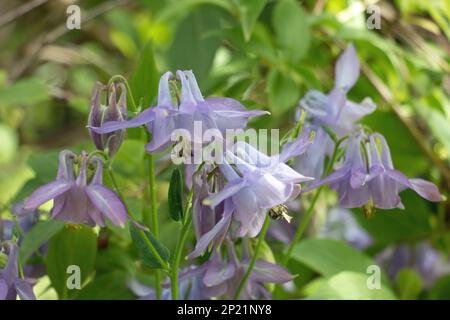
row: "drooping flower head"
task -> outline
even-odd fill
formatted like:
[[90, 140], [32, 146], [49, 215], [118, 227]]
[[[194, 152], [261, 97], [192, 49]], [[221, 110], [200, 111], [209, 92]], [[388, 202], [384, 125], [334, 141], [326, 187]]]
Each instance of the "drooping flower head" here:
[[324, 131], [323, 126], [330, 128], [340, 137], [350, 133], [356, 129], [356, 124], [360, 119], [374, 111], [377, 108], [370, 98], [366, 98], [358, 104], [347, 99], [347, 93], [354, 85], [359, 77], [360, 69], [360, 65], [353, 45], [349, 45], [348, 47], [337, 60], [335, 68], [335, 83], [333, 89], [327, 94], [314, 90], [308, 91], [303, 99], [300, 101], [298, 111], [304, 110], [307, 116], [306, 125], [312, 130], [316, 131], [316, 138], [314, 143], [309, 150], [298, 158], [294, 166], [295, 169], [308, 175], [318, 178], [322, 175], [325, 157], [330, 156], [333, 150], [333, 142], [326, 132]]
[[355, 129], [355, 123], [364, 116], [373, 112], [377, 108], [370, 98], [365, 98], [360, 104], [349, 101], [346, 96], [348, 92], [354, 85], [359, 77], [360, 69], [360, 65], [353, 45], [349, 45], [348, 47], [337, 60], [335, 68], [335, 83], [333, 88], [327, 95], [315, 90], [309, 91], [301, 101], [299, 107], [307, 112], [307, 117], [310, 123], [319, 126], [327, 126], [334, 130], [340, 137]]
[[245, 142], [237, 142], [234, 147], [234, 151], [227, 150], [227, 159], [224, 159], [222, 164], [218, 165], [220, 172], [227, 181], [227, 185], [213, 193], [203, 200], [203, 204], [216, 208], [220, 206], [221, 215], [215, 217], [216, 224], [199, 238], [195, 249], [189, 257], [195, 257], [201, 255], [211, 243], [223, 238], [223, 235], [233, 221], [238, 227], [235, 236], [240, 237], [254, 237], [258, 235], [262, 227], [265, 218], [267, 214], [276, 219], [284, 218], [290, 220], [285, 203], [290, 199], [297, 197], [301, 191], [300, 183], [313, 179], [303, 176], [284, 163], [289, 159], [302, 153], [310, 143], [309, 132], [305, 131], [295, 140], [285, 145], [281, 154], [269, 157]]
[[[194, 130], [195, 120], [201, 123], [203, 131], [207, 129], [216, 129], [225, 135], [225, 129], [236, 129], [245, 127], [249, 118], [256, 116], [267, 114], [267, 112], [256, 110], [247, 110], [242, 104], [235, 100], [230, 98], [204, 98], [199, 88], [195, 77], [192, 71], [184, 71], [178, 70], [175, 78], [171, 72], [166, 72], [161, 78], [159, 84], [157, 107], [147, 109], [134, 118], [128, 121], [111, 121], [103, 123], [102, 128], [94, 127], [91, 129], [95, 132], [103, 134], [126, 128], [136, 127], [141, 125], [146, 124], [149, 131], [152, 137], [151, 141], [146, 145], [147, 152], [151, 153], [160, 152], [164, 150], [173, 143], [171, 136], [176, 129], [185, 129], [190, 133], [191, 141], [195, 144], [202, 144], [202, 138]], [[177, 99], [173, 99], [170, 88], [170, 81], [176, 79], [181, 83], [181, 96]]]
[[[90, 111], [88, 121], [89, 133], [93, 142], [98, 150], [108, 150], [109, 156], [113, 156], [119, 149], [123, 141], [125, 134], [125, 129], [120, 129], [110, 132], [101, 134], [92, 130], [92, 127], [100, 127], [105, 123], [111, 121], [122, 122], [127, 119], [127, 105], [126, 98], [127, 92], [124, 83], [113, 83], [108, 86], [106, 86], [100, 83], [96, 83], [92, 96], [90, 106]], [[104, 93], [108, 95], [106, 105], [102, 103], [102, 99], [104, 99]], [[120, 95], [117, 101], [118, 90], [120, 90]]]
[[30, 284], [24, 280], [19, 278], [18, 271], [18, 249], [16, 245], [11, 241], [7, 241], [1, 251], [5, 252], [8, 257], [7, 265], [2, 269], [0, 269], [0, 300], [16, 300], [17, 294], [21, 300], [34, 300], [36, 299]]
[[[250, 264], [251, 258], [249, 254], [248, 241], [244, 241], [242, 253], [240, 258], [235, 250], [235, 246], [231, 241], [227, 241], [226, 250], [227, 248], [227, 255], [222, 257], [219, 253], [213, 253], [215, 254], [209, 263], [208, 268], [203, 279], [203, 283], [208, 287], [215, 288], [220, 288], [225, 291], [223, 294], [226, 299], [233, 299], [237, 291]], [[293, 280], [294, 277], [285, 269], [274, 263], [261, 259], [257, 259], [254, 267], [239, 297], [241, 299], [271, 299], [271, 294], [264, 284], [271, 283], [284, 283]]]
[[363, 207], [370, 216], [372, 208], [389, 209], [397, 208], [404, 209], [399, 193], [405, 189], [410, 188], [427, 200], [436, 202], [442, 201], [442, 197], [437, 187], [431, 182], [421, 179], [408, 179], [404, 174], [399, 171], [394, 169], [389, 148], [385, 139], [381, 134], [375, 133], [367, 136], [363, 133], [356, 133], [349, 138], [344, 162], [331, 174], [320, 181], [312, 185], [310, 189], [323, 184], [328, 184], [339, 193], [339, 203], [346, 208], [350, 208]]
[[[127, 218], [127, 210], [118, 195], [104, 186], [102, 181], [103, 171], [103, 162], [99, 157], [93, 156], [89, 161], [86, 152], [82, 152], [80, 159], [72, 151], [64, 150], [59, 154], [59, 166], [56, 180], [42, 186], [35, 190], [25, 202], [24, 207], [25, 210], [32, 210], [52, 199], [54, 200], [51, 216], [52, 218], [76, 224], [85, 224], [91, 226], [99, 225], [103, 227], [107, 217], [114, 225], [123, 226]], [[88, 165], [94, 166], [95, 170], [90, 182], [88, 184]], [[76, 161], [79, 165], [78, 175], [75, 177], [75, 167]]]

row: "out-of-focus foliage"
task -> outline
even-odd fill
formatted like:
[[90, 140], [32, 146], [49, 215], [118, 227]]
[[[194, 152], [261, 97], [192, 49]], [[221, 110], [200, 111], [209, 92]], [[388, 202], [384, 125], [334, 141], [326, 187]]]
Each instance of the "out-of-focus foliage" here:
[[[204, 94], [232, 97], [244, 102], [248, 108], [265, 108], [273, 115], [256, 119], [250, 125], [256, 128], [280, 128], [284, 134], [294, 123], [296, 104], [308, 89], [328, 90], [332, 87], [335, 58], [349, 42], [354, 44], [362, 65], [362, 75], [349, 96], [357, 102], [369, 95], [376, 103], [379, 109], [363, 121], [388, 139], [396, 167], [410, 176], [423, 177], [434, 181], [447, 196], [450, 188], [450, 2], [410, 0], [383, 1], [333, 0], [304, 1], [286, 0], [167, 0], [45, 1], [38, 7], [7, 20], [6, 13], [14, 12], [24, 2], [11, 0], [0, 3], [0, 215], [9, 218], [11, 205], [29, 195], [36, 187], [53, 179], [56, 173], [57, 153], [60, 149], [93, 150], [85, 128], [91, 91], [96, 81], [106, 82], [113, 74], [122, 74], [129, 79], [136, 99], [144, 109], [154, 102], [159, 75], [168, 70], [193, 69]], [[400, 244], [412, 246], [422, 241], [429, 242], [447, 264], [450, 251], [450, 207], [448, 202], [430, 204], [411, 192], [402, 195], [406, 210], [379, 211], [372, 219], [366, 219], [358, 209], [352, 213], [374, 241], [362, 253], [340, 240], [316, 239], [317, 233], [335, 201], [331, 193], [318, 204], [319, 211], [305, 241], [299, 243], [289, 266], [291, 273], [300, 275], [288, 293], [276, 292], [276, 298], [409, 298], [450, 299], [450, 282], [448, 274], [426, 287], [421, 274], [412, 269], [403, 269], [395, 279], [389, 279], [385, 269], [382, 273], [382, 290], [367, 290], [367, 268], [378, 254], [387, 248]], [[143, 264], [135, 262], [141, 254], [139, 247], [133, 246], [129, 231], [109, 226], [99, 232], [97, 245], [91, 231], [79, 230], [58, 234], [51, 240], [45, 261], [53, 291], [46, 290], [50, 280], [43, 277], [36, 286], [40, 298], [134, 298], [126, 283], [133, 278], [152, 285], [152, 257], [143, 257]], [[146, 186], [144, 153], [139, 130], [128, 130], [128, 137], [115, 158], [113, 165], [132, 211], [140, 217]], [[167, 258], [176, 241], [177, 223], [171, 222], [167, 200], [170, 170], [158, 165], [158, 189], [161, 250]], [[69, 259], [70, 264], [80, 264], [93, 271], [83, 277], [83, 289], [75, 294], [65, 292], [59, 267], [61, 259]], [[25, 239], [21, 253], [25, 259], [60, 229], [47, 221], [36, 225]], [[81, 30], [68, 30], [65, 26], [67, 5], [79, 4], [82, 12]], [[367, 29], [367, 3], [379, 6], [381, 14], [381, 29]], [[281, 254], [281, 245], [272, 243], [275, 259]]]

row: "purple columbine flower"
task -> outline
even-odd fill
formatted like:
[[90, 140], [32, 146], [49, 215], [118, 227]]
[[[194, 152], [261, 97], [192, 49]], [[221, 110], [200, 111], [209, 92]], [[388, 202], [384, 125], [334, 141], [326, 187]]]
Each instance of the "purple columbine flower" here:
[[258, 235], [262, 227], [266, 214], [268, 214], [274, 219], [284, 218], [290, 221], [285, 204], [289, 199], [297, 197], [301, 191], [300, 183], [313, 179], [303, 176], [284, 163], [291, 158], [304, 152], [310, 143], [309, 132], [304, 131], [296, 140], [285, 145], [280, 155], [270, 157], [260, 152], [245, 142], [239, 142], [235, 144], [236, 155], [228, 149], [227, 158], [232, 162], [232, 166], [225, 158], [219, 166], [221, 173], [228, 182], [223, 189], [205, 199], [202, 203], [212, 207], [223, 206], [222, 215], [214, 227], [200, 237], [194, 251], [189, 257], [200, 256], [212, 242], [221, 239], [230, 225], [230, 220], [236, 222], [239, 227], [236, 233], [236, 237], [254, 237]]
[[[188, 267], [181, 272], [179, 276], [179, 297], [183, 299], [194, 300], [200, 300], [223, 297], [232, 299], [250, 263], [250, 259], [247, 253], [244, 252], [242, 262], [238, 259], [233, 244], [227, 245], [228, 251], [228, 257], [222, 257], [219, 251], [213, 252], [209, 260], [200, 266], [192, 266]], [[240, 297], [242, 299], [270, 299], [270, 293], [263, 285], [268, 282], [273, 283], [284, 283], [292, 280], [293, 276], [285, 269], [277, 265], [264, 260], [258, 259], [252, 272]], [[154, 289], [141, 284], [136, 281], [130, 281], [129, 286], [134, 293], [141, 299], [147, 300], [157, 298]], [[167, 300], [171, 300], [170, 283], [168, 282], [163, 285], [162, 299]]]
[[312, 130], [316, 132], [316, 138], [310, 149], [304, 154], [299, 157], [293, 167], [300, 172], [316, 178], [320, 178], [323, 172], [324, 161], [326, 156], [330, 156], [333, 151], [333, 142], [321, 126], [330, 127], [340, 138], [356, 129], [355, 123], [365, 116], [371, 113], [377, 108], [370, 98], [366, 98], [360, 103], [356, 103], [347, 99], [347, 93], [354, 85], [359, 77], [360, 67], [358, 59], [353, 45], [349, 45], [348, 47], [338, 59], [335, 68], [335, 84], [333, 89], [327, 94], [314, 90], [309, 91], [300, 102], [298, 111], [303, 110], [307, 113], [306, 125]]
[[193, 224], [197, 241], [197, 245], [195, 249], [188, 257], [195, 257], [201, 255], [208, 247], [211, 243], [216, 247], [220, 246], [226, 235], [231, 223], [233, 205], [231, 201], [227, 200], [220, 204], [214, 207], [204, 204], [204, 200], [213, 195], [215, 190], [219, 190], [223, 188], [224, 182], [224, 178], [218, 170], [214, 170], [211, 165], [206, 164], [193, 174], [193, 182], [192, 186], [194, 195], [192, 205]]
[[352, 131], [355, 127], [355, 123], [364, 116], [373, 112], [377, 108], [370, 98], [366, 98], [359, 104], [347, 100], [346, 94], [354, 85], [359, 77], [360, 67], [356, 52], [353, 45], [349, 45], [348, 47], [338, 59], [335, 68], [335, 84], [330, 93], [326, 94], [313, 90], [308, 92], [304, 98], [300, 101], [300, 108], [304, 109], [307, 113], [307, 117], [312, 124], [320, 126], [327, 126], [332, 128], [340, 137]]
[[308, 189], [311, 189], [323, 184], [328, 184], [339, 193], [339, 203], [346, 208], [350, 208], [363, 207], [370, 216], [373, 207], [383, 209], [404, 208], [404, 207], [398, 194], [406, 188], [410, 188], [427, 200], [437, 202], [443, 200], [436, 185], [431, 182], [421, 179], [408, 179], [404, 174], [399, 171], [394, 169], [389, 148], [384, 137], [380, 134], [376, 133], [371, 135], [367, 138], [361, 133], [357, 133], [349, 138], [344, 162], [339, 166], [337, 170], [322, 180], [311, 185]]
[[[109, 155], [112, 156], [118, 151], [124, 139], [125, 133], [125, 129], [119, 129], [108, 133], [100, 134], [92, 130], [92, 127], [99, 127], [103, 125], [103, 123], [111, 121], [122, 122], [127, 119], [127, 106], [126, 97], [127, 93], [124, 83], [112, 83], [109, 87], [97, 82], [94, 88], [90, 104], [90, 111], [88, 121], [89, 133], [93, 142], [98, 150], [107, 150]], [[109, 94], [107, 106], [102, 104], [103, 92]], [[121, 92], [118, 102], [117, 100], [117, 91], [119, 88]]]
[[82, 152], [78, 175], [75, 179], [74, 170], [74, 163], [79, 160], [75, 154], [67, 150], [63, 150], [59, 156], [59, 166], [56, 180], [40, 187], [32, 193], [30, 197], [25, 201], [24, 210], [32, 210], [37, 208], [49, 200], [53, 199], [54, 203], [51, 216], [52, 218], [76, 224], [86, 224], [90, 226], [100, 225], [104, 227], [104, 217], [108, 218], [113, 224], [123, 227], [127, 219], [127, 211], [125, 206], [117, 194], [104, 186], [102, 182], [103, 168], [103, 163], [101, 159], [95, 156], [90, 159], [89, 164], [95, 167], [95, 171], [89, 185], [87, 182], [87, 156], [86, 152]]
[[[210, 287], [216, 287], [221, 285], [224, 292], [225, 297], [229, 299], [233, 298], [249, 266], [251, 259], [248, 252], [248, 243], [245, 241], [241, 260], [238, 257], [234, 246], [231, 242], [227, 242], [228, 258], [221, 258], [217, 252], [209, 264], [206, 274], [203, 279], [203, 283]], [[267, 283], [284, 283], [293, 280], [294, 277], [285, 269], [273, 263], [258, 258], [246, 284], [240, 295], [239, 299], [271, 299], [271, 294], [264, 285]]]
[[18, 249], [16, 245], [10, 241], [6, 241], [6, 249], [8, 257], [8, 260], [5, 268], [0, 270], [0, 300], [16, 300], [17, 294], [21, 300], [34, 300], [36, 299], [32, 289], [31, 285], [24, 280], [19, 278], [18, 273]]
[[[203, 283], [202, 279], [205, 275], [209, 263], [206, 263], [201, 266], [190, 266], [180, 271], [179, 278], [179, 290], [178, 295], [180, 299], [189, 300], [206, 300], [212, 297], [223, 295], [224, 291], [220, 286], [209, 288]], [[128, 284], [128, 286], [135, 295], [141, 300], [156, 300], [156, 293], [154, 288], [145, 285], [133, 279]], [[171, 300], [172, 298], [171, 287], [170, 282], [166, 281], [162, 286], [161, 300]]]
[[245, 127], [249, 118], [266, 114], [268, 112], [256, 110], [248, 110], [236, 100], [229, 98], [221, 98], [217, 97], [204, 99], [199, 88], [195, 77], [192, 71], [182, 71], [178, 70], [175, 78], [181, 82], [181, 96], [178, 103], [174, 103], [170, 90], [169, 81], [174, 78], [172, 72], [166, 72], [161, 78], [159, 83], [158, 100], [156, 107], [147, 109], [134, 118], [128, 121], [115, 121], [105, 122], [100, 128], [96, 127], [91, 129], [95, 132], [103, 134], [126, 128], [136, 127], [145, 124], [152, 135], [152, 139], [146, 146], [146, 150], [150, 153], [161, 152], [174, 142], [171, 141], [171, 134], [177, 129], [184, 129], [190, 132], [193, 144], [202, 144], [202, 137], [196, 137], [194, 130], [194, 121], [201, 121], [203, 130], [210, 129], [218, 129], [225, 136], [225, 129], [236, 129]]
[[[19, 202], [12, 206], [12, 213], [17, 217], [16, 221], [0, 218], [0, 241], [13, 240], [13, 234], [15, 225], [20, 229], [20, 234], [16, 243], [20, 246], [23, 240], [23, 236], [27, 233], [39, 222], [40, 214], [39, 210], [33, 210], [29, 212], [24, 212], [23, 207], [23, 203]], [[45, 274], [45, 267], [43, 263], [39, 263], [37, 264], [28, 264], [23, 266], [24, 275], [30, 280], [39, 278]], [[45, 244], [39, 248], [39, 252], [41, 255], [45, 255], [47, 248], [47, 244]]]
[[402, 244], [388, 247], [385, 249], [375, 257], [376, 262], [383, 267], [391, 278], [395, 280], [399, 271], [404, 268], [411, 268], [416, 270], [422, 277], [426, 288], [430, 288], [438, 278], [450, 273], [450, 264], [448, 258], [443, 256], [427, 242], [423, 241], [413, 245]]

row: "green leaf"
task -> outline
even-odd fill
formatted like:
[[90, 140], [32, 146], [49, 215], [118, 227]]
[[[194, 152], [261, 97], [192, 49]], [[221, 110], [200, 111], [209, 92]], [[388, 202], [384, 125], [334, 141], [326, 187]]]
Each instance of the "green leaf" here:
[[267, 92], [269, 97], [270, 103], [270, 108], [271, 112], [277, 115], [281, 114], [285, 112], [296, 105], [300, 97], [300, 92], [296, 85], [294, 81], [290, 79], [287, 75], [281, 73], [275, 70], [271, 70], [268, 76], [267, 83]]
[[23, 264], [32, 256], [31, 255], [35, 252], [55, 235], [63, 229], [64, 225], [61, 221], [55, 220], [51, 220], [38, 222], [34, 227], [25, 234], [23, 241], [20, 247], [20, 254]]
[[3, 269], [7, 263], [8, 261], [8, 257], [7, 255], [0, 252], [0, 269]]
[[418, 104], [412, 104], [415, 106], [415, 110], [419, 113], [422, 118], [427, 124], [433, 134], [437, 139], [446, 149], [450, 155], [450, 130], [449, 119], [442, 113], [437, 110], [427, 106]]
[[17, 198], [17, 195], [21, 193], [28, 180], [32, 179], [34, 174], [30, 167], [26, 165], [24, 161], [16, 158], [13, 162], [6, 165], [2, 164], [2, 167], [0, 171], [0, 206], [3, 206], [8, 203], [17, 202], [13, 199], [22, 200], [24, 198]]
[[[148, 247], [146, 241], [138, 234], [142, 231], [131, 225], [130, 231], [134, 246], [135, 246], [139, 253], [139, 255], [143, 262], [151, 268], [162, 268], [161, 264], [158, 261], [154, 255]], [[168, 262], [170, 257], [170, 253], [169, 249], [156, 239], [150, 231], [144, 232], [147, 238], [152, 244], [163, 260], [163, 261]]]
[[130, 84], [135, 101], [136, 104], [142, 103], [141, 105], [143, 109], [150, 107], [157, 95], [159, 76], [155, 63], [152, 47], [150, 43], [147, 43], [142, 50], [139, 57], [130, 81]]
[[428, 295], [428, 299], [433, 300], [450, 300], [450, 275], [447, 275], [437, 280], [433, 287], [431, 289]]
[[28, 164], [33, 170], [36, 174], [36, 178], [42, 183], [47, 183], [52, 180], [55, 179], [58, 166], [58, 156], [59, 152], [55, 150], [56, 151], [50, 151], [48, 152], [35, 154], [30, 156], [27, 162]]
[[207, 76], [211, 67], [216, 51], [220, 45], [220, 40], [217, 36], [212, 34], [214, 30], [220, 29], [220, 20], [223, 10], [210, 6], [203, 6], [191, 12], [179, 25], [172, 44], [168, 51], [168, 63], [171, 70], [193, 70], [198, 81], [201, 83]]
[[183, 217], [183, 206], [182, 202], [183, 186], [183, 180], [181, 172], [177, 167], [172, 173], [168, 193], [168, 199], [169, 211], [170, 215], [173, 220], [178, 221]]
[[34, 105], [40, 102], [48, 100], [49, 97], [48, 88], [45, 84], [37, 79], [30, 78], [28, 79], [24, 79], [17, 82], [8, 87], [4, 88], [0, 90], [0, 105], [11, 107], [29, 105], [33, 104]]
[[283, 0], [278, 2], [274, 10], [272, 18], [273, 27], [274, 27], [278, 43], [286, 57], [291, 63], [297, 63], [300, 59], [304, 57], [309, 47], [310, 41], [310, 31], [306, 16], [301, 6], [296, 1], [290, 0]]
[[97, 238], [95, 232], [90, 228], [83, 226], [76, 226], [68, 225], [55, 236], [51, 239], [45, 261], [47, 272], [53, 286], [61, 299], [71, 298], [77, 293], [77, 289], [69, 290], [67, 286], [67, 279], [71, 274], [67, 274], [67, 268], [72, 265], [79, 266], [81, 273], [81, 285], [83, 286], [92, 274], [94, 270], [95, 261], [97, 252]]
[[357, 300], [391, 300], [396, 299], [395, 296], [387, 286], [382, 285], [380, 289], [369, 289], [367, 285], [367, 275], [355, 272], [349, 272], [345, 271], [337, 274], [326, 280], [308, 299], [330, 300], [334, 299]]
[[403, 300], [412, 300], [417, 298], [422, 290], [423, 285], [422, 280], [419, 274], [415, 270], [411, 269], [401, 269], [397, 275], [396, 280], [396, 285], [398, 292], [399, 298]]
[[237, 7], [242, 28], [245, 40], [248, 41], [250, 40], [252, 32], [257, 20], [268, 1], [266, 0], [234, 0], [234, 2]]
[[96, 271], [99, 272], [105, 273], [120, 270], [132, 274], [135, 272], [136, 267], [134, 262], [128, 253], [129, 252], [124, 251], [122, 247], [109, 243], [107, 248], [100, 250], [97, 255], [96, 264]]
[[134, 140], [130, 139], [126, 139], [115, 156], [113, 164], [114, 172], [119, 174], [129, 179], [132, 177], [141, 177], [144, 172], [143, 168], [145, 149], [143, 148], [142, 141]]
[[135, 298], [132, 292], [128, 289], [127, 284], [127, 276], [125, 272], [121, 271], [115, 271], [98, 276], [84, 288], [82, 289], [76, 297], [77, 300], [120, 300], [131, 299]]
[[369, 266], [374, 264], [374, 261], [363, 253], [353, 248], [344, 242], [330, 239], [307, 239], [296, 245], [292, 254], [292, 258], [306, 265], [317, 272], [327, 277], [331, 276], [343, 271], [352, 271], [360, 273], [366, 273]]
[[17, 153], [19, 144], [19, 140], [16, 131], [12, 128], [0, 122], [0, 142], [1, 140], [0, 149], [0, 164], [4, 164], [9, 163], [14, 159]]

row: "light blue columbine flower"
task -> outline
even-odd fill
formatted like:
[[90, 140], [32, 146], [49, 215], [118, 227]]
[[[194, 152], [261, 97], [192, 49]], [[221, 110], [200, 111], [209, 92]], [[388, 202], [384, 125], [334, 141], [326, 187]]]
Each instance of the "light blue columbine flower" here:
[[301, 191], [300, 183], [313, 180], [312, 178], [306, 177], [297, 172], [284, 163], [290, 159], [304, 152], [310, 143], [310, 131], [304, 131], [297, 139], [286, 144], [280, 154], [270, 157], [259, 151], [247, 143], [243, 142], [237, 142], [234, 147], [234, 152], [228, 150], [223, 163], [219, 165], [220, 171], [227, 183], [222, 189], [206, 198], [202, 203], [214, 208], [221, 205], [223, 209], [221, 219], [206, 233], [199, 238], [195, 249], [190, 257], [201, 255], [211, 243], [222, 237], [233, 221], [238, 225], [236, 237], [254, 237], [258, 235], [262, 227], [265, 218], [268, 213], [279, 218], [291, 219], [287, 214], [286, 201], [297, 197]]
[[174, 103], [171, 93], [169, 82], [173, 77], [172, 72], [166, 72], [161, 78], [159, 84], [158, 99], [157, 106], [153, 108], [148, 108], [134, 118], [128, 121], [112, 121], [104, 123], [101, 127], [91, 128], [95, 132], [104, 134], [122, 129], [135, 127], [146, 124], [148, 129], [152, 136], [152, 140], [146, 145], [146, 151], [150, 153], [161, 152], [174, 142], [171, 141], [171, 134], [177, 129], [186, 129], [191, 135], [193, 145], [203, 145], [202, 137], [196, 137], [194, 130], [194, 121], [201, 122], [203, 131], [210, 129], [218, 129], [225, 137], [226, 129], [241, 129], [246, 127], [248, 118], [268, 114], [268, 112], [257, 110], [248, 110], [240, 103], [236, 100], [230, 98], [216, 97], [204, 99], [198, 85], [195, 77], [192, 71], [184, 71], [178, 70], [175, 78], [181, 82], [181, 95], [178, 102]]
[[322, 127], [324, 126], [331, 129], [340, 137], [350, 133], [355, 130], [357, 121], [374, 111], [377, 108], [370, 98], [366, 98], [358, 104], [347, 99], [347, 93], [354, 85], [359, 77], [360, 67], [356, 52], [352, 44], [348, 47], [338, 59], [335, 68], [335, 84], [332, 90], [327, 94], [314, 90], [308, 91], [305, 96], [300, 102], [298, 111], [304, 110], [307, 116], [306, 121], [306, 125], [312, 130], [316, 132], [316, 138], [313, 144], [306, 153], [300, 156], [294, 164], [294, 168], [300, 172], [316, 178], [320, 178], [323, 172], [324, 161], [326, 156], [330, 156], [333, 151], [334, 143]]
[[358, 133], [351, 136], [347, 144], [347, 148], [345, 158], [342, 164], [330, 175], [308, 187], [309, 190], [323, 184], [328, 184], [339, 193], [339, 203], [346, 208], [364, 207], [367, 211], [366, 213], [370, 214], [372, 208], [389, 209], [397, 208], [404, 209], [399, 193], [408, 187], [413, 190], [422, 197], [430, 201], [437, 202], [442, 201], [442, 196], [434, 183], [421, 179], [409, 179], [404, 174], [399, 171], [394, 169], [389, 148], [385, 139], [381, 134], [377, 133], [365, 137], [363, 133]]

